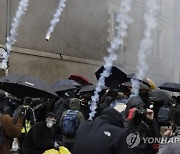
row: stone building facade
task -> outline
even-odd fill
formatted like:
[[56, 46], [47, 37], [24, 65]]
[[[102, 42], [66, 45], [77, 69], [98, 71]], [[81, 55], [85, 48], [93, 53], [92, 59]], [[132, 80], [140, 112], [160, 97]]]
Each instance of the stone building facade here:
[[[115, 17], [120, 5], [121, 0], [67, 0], [65, 9], [62, 14], [60, 22], [56, 26], [48, 42], [44, 39], [51, 20], [59, 2], [59, 0], [30, 0], [27, 12], [23, 17], [18, 32], [17, 41], [14, 46], [9, 61], [9, 72], [21, 73], [26, 74], [31, 74], [39, 77], [51, 83], [55, 80], [68, 78], [72, 74], [80, 74], [89, 78], [92, 83], [96, 82], [94, 73], [99, 67], [103, 65], [103, 57], [107, 55], [107, 48], [110, 42], [115, 35], [116, 27]], [[174, 81], [179, 82], [179, 78], [180, 74], [177, 55], [179, 46], [178, 41], [180, 36], [178, 26], [180, 21], [178, 21], [178, 6], [180, 7], [178, 0], [157, 0], [157, 2], [160, 6], [157, 16], [158, 26], [153, 35], [154, 43], [151, 54], [148, 57], [149, 70], [146, 77], [150, 77], [157, 85], [167, 81]], [[143, 19], [143, 14], [148, 10], [145, 6], [145, 0], [133, 0], [130, 15], [133, 19], [133, 23], [129, 25], [127, 38], [124, 38], [124, 44], [118, 52], [118, 59], [115, 63], [117, 66], [127, 73], [136, 73], [137, 55], [145, 26]], [[19, 0], [0, 0], [0, 8], [1, 12], [0, 23], [0, 45], [4, 46], [5, 42], [7, 25], [6, 22], [7, 1], [10, 1], [10, 22], [15, 14]]]

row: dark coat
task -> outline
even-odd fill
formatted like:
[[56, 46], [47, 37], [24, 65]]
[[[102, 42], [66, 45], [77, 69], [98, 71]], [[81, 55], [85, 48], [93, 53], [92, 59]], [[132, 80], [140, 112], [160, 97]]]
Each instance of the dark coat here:
[[13, 138], [16, 138], [20, 136], [22, 127], [23, 118], [19, 117], [17, 120], [16, 125], [14, 121], [9, 115], [5, 114], [5, 115], [0, 116], [1, 128], [4, 136], [4, 140], [2, 146], [0, 146], [0, 154], [10, 154], [11, 145]]
[[150, 120], [146, 119], [146, 120], [141, 122], [138, 124], [134, 124], [134, 123], [130, 121], [126, 121], [126, 125], [125, 123], [127, 130], [128, 134], [135, 133], [139, 132], [140, 141], [139, 145], [135, 146], [137, 147], [131, 148], [131, 153], [134, 154], [152, 154], [156, 153], [156, 149], [153, 148], [153, 144], [144, 143], [144, 139], [142, 138], [154, 137], [152, 138], [156, 137], [160, 137], [160, 132], [157, 122], [154, 120]]
[[55, 136], [54, 128], [50, 128], [46, 127], [46, 123], [44, 122], [40, 122], [32, 126], [30, 130], [25, 138], [23, 145], [23, 151], [28, 154], [41, 154], [45, 151], [54, 147], [54, 143], [56, 139]]
[[[177, 143], [168, 143], [163, 149], [163, 150], [158, 152], [158, 154], [180, 154], [180, 142], [175, 142]], [[172, 137], [172, 141], [174, 141], [174, 142], [178, 140], [180, 140], [174, 137], [174, 140]], [[180, 139], [180, 136], [179, 137]]]
[[77, 132], [73, 152], [73, 154], [129, 154], [129, 150], [126, 143], [126, 133], [125, 129], [121, 128], [123, 127], [123, 120], [119, 112], [114, 109], [109, 108], [104, 111], [103, 115], [99, 117], [93, 121], [86, 121], [81, 124]]
[[163, 142], [160, 144], [160, 148], [158, 154], [180, 154], [180, 128], [177, 130], [176, 130], [175, 134], [176, 135], [170, 138], [169, 139], [167, 143], [162, 144]]
[[139, 113], [135, 113], [135, 116], [131, 122], [128, 118], [129, 110], [133, 108], [143, 109], [141, 110], [144, 112], [145, 112], [145, 104], [141, 97], [137, 96], [132, 96], [128, 101], [127, 106], [125, 112], [125, 118], [126, 116], [125, 122], [125, 126], [127, 129], [128, 134], [134, 134], [138, 133], [140, 135], [138, 135], [140, 139], [140, 143], [136, 146], [132, 148], [131, 149], [131, 153], [136, 154], [154, 154], [156, 151], [157, 150], [153, 148], [153, 144], [144, 143], [144, 142], [143, 138], [152, 137], [160, 137], [160, 131], [158, 125], [158, 124], [155, 120], [151, 120], [147, 119], [145, 113]]
[[69, 99], [60, 98], [54, 105], [54, 112], [56, 116], [58, 123], [59, 121], [60, 120], [62, 115], [65, 111], [69, 109]]

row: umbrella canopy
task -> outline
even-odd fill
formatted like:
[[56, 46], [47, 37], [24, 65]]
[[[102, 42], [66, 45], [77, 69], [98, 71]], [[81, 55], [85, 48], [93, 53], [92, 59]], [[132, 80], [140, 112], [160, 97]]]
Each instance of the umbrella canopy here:
[[136, 74], [127, 74], [127, 77], [129, 81], [132, 79], [133, 79], [137, 80], [146, 85], [152, 89], [154, 90], [157, 89], [156, 85], [152, 80], [148, 78], [144, 78], [143, 80], [137, 79], [138, 78], [134, 75]]
[[[106, 86], [111, 88], [112, 89], [119, 89], [120, 84], [124, 82], [128, 81], [127, 76], [124, 72], [117, 68], [118, 67], [113, 66], [111, 70], [111, 73], [109, 77], [105, 78], [105, 84]], [[103, 73], [104, 67], [103, 65], [100, 69], [95, 72], [95, 73], [97, 80], [100, 78], [102, 71]]]
[[61, 92], [65, 91], [72, 90], [76, 89], [77, 87], [81, 87], [81, 85], [75, 81], [73, 80], [59, 80], [55, 82], [51, 85], [51, 88], [56, 92]]
[[[95, 90], [96, 86], [97, 85], [89, 85], [82, 87], [79, 91], [79, 93], [83, 93], [92, 92]], [[103, 87], [103, 90], [106, 90], [107, 88], [108, 87]]]
[[17, 97], [25, 97], [42, 98], [51, 98], [55, 96], [57, 97], [57, 95], [46, 82], [42, 80], [32, 76], [28, 75], [8, 74], [10, 75], [6, 76], [5, 76], [1, 78], [0, 79], [0, 89], [1, 89]]
[[158, 87], [161, 89], [166, 90], [173, 92], [180, 92], [180, 84], [176, 83], [168, 82], [164, 83]]
[[149, 88], [150, 86], [150, 85], [145, 77], [143, 80], [138, 79], [135, 75], [136, 74], [127, 74], [127, 77], [129, 81], [132, 79], [138, 80], [140, 82], [148, 86]]
[[72, 75], [67, 79], [73, 80], [77, 82], [81, 85], [83, 86], [90, 85], [91, 85], [90, 81], [85, 77], [81, 75]]
[[167, 92], [160, 90], [153, 90], [148, 92], [149, 96], [150, 98], [151, 96], [151, 100], [156, 101], [166, 101], [164, 100], [170, 101], [171, 99], [170, 93], [169, 95]]
[[[144, 90], [148, 91], [151, 90], [147, 85], [140, 83], [139, 84], [139, 88], [140, 90]], [[131, 87], [132, 89], [132, 83], [130, 82], [125, 82], [121, 84], [126, 87]]]

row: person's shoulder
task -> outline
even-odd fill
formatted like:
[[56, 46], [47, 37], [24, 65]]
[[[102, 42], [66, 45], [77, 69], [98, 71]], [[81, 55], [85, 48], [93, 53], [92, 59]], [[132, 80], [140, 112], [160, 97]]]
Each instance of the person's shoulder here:
[[110, 130], [120, 135], [121, 134], [125, 133], [127, 131], [126, 128], [122, 127], [112, 124], [108, 123], [104, 123], [105, 126], [103, 126]]
[[93, 127], [94, 123], [94, 121], [89, 120], [85, 120], [81, 122], [78, 128], [79, 131], [86, 130]]
[[1, 114], [1, 120], [3, 121], [12, 120], [12, 117], [11, 116], [7, 114], [3, 114], [2, 116]]
[[45, 122], [44, 122], [40, 121], [42, 122], [37, 122], [36, 125], [45, 125]]
[[44, 127], [45, 127], [45, 122], [38, 122], [31, 127], [35, 128], [39, 127], [37, 128]]
[[[170, 139], [166, 145], [163, 145], [165, 146], [161, 148], [163, 149], [159, 150], [159, 153], [157, 154], [167, 154], [171, 153], [175, 154], [179, 154], [180, 148], [180, 142], [176, 142], [178, 141], [173, 137], [172, 136], [171, 141]], [[170, 142], [174, 142], [175, 143], [170, 143]]]
[[64, 114], [69, 113], [67, 112], [71, 110], [68, 110], [70, 109], [66, 110], [62, 113]]
[[61, 118], [65, 118], [64, 117], [67, 113], [68, 110], [67, 110], [63, 112]]
[[77, 113], [79, 115], [83, 115], [83, 113], [82, 112], [78, 110]]
[[0, 121], [4, 124], [14, 123], [14, 119], [9, 115], [8, 114], [5, 114], [1, 115]]
[[78, 118], [84, 118], [84, 114], [80, 111], [77, 112]]

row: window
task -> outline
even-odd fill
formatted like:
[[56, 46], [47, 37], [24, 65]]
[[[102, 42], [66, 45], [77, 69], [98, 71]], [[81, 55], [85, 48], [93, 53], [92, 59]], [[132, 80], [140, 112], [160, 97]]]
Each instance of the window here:
[[118, 23], [116, 22], [117, 10], [110, 10], [109, 13], [109, 30], [108, 28], [109, 35], [108, 42], [111, 42], [113, 40], [117, 33], [117, 29]]
[[155, 33], [154, 38], [155, 36], [154, 43], [154, 56], [156, 61], [158, 62], [162, 61], [162, 53], [163, 55], [162, 50], [162, 45], [163, 41], [162, 38], [163, 40], [162, 31], [163, 30], [157, 29], [156, 28]]
[[[118, 14], [119, 8], [118, 10], [117, 6], [113, 5], [109, 5], [109, 26], [108, 30], [109, 34], [108, 41], [109, 43], [113, 41], [113, 39], [117, 36], [118, 28], [119, 24], [116, 19]], [[124, 39], [123, 44], [119, 49], [117, 52], [118, 56], [117, 62], [115, 63], [122, 64], [124, 63], [124, 51], [127, 46], [127, 37], [122, 38]]]
[[116, 19], [118, 15], [118, 12], [117, 11], [113, 11], [113, 37], [115, 38], [117, 36], [118, 28], [119, 24]]
[[[113, 39], [117, 36], [118, 28], [119, 24], [116, 19], [118, 15], [118, 11], [112, 10], [111, 15], [110, 19], [111, 18], [110, 28], [111, 27], [110, 35], [110, 39], [109, 42], [113, 41]], [[127, 42], [127, 38], [126, 37], [122, 39], [124, 39], [123, 47], [124, 46], [127, 44], [126, 40]]]
[[157, 11], [157, 12], [159, 15], [163, 15], [164, 13], [164, 0], [157, 0], [157, 4], [159, 7]]

